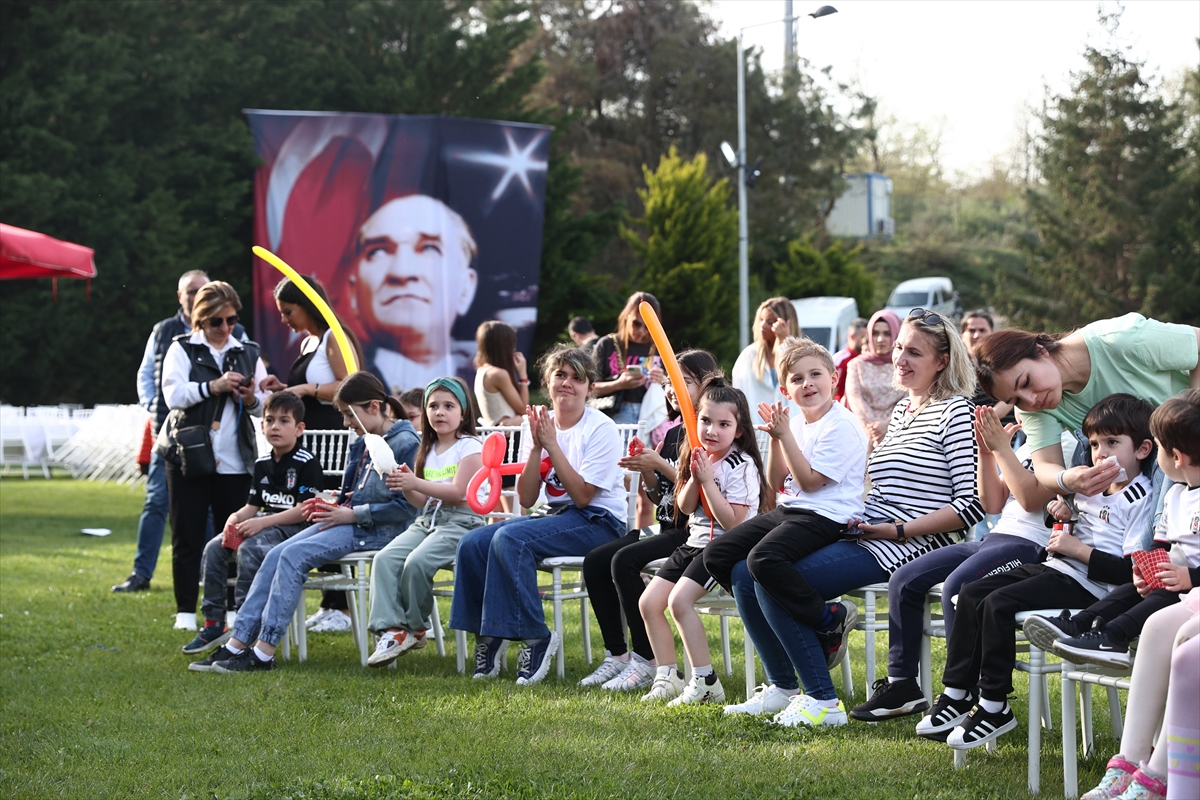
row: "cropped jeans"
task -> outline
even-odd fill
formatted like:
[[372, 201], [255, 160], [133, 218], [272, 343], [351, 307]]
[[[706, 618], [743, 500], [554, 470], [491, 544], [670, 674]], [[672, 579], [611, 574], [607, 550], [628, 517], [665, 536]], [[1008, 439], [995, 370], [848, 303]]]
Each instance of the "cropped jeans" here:
[[536, 641], [550, 636], [537, 584], [537, 563], [543, 559], [559, 556], [584, 556], [598, 546], [616, 540], [624, 531], [624, 521], [605, 510], [591, 505], [582, 509], [572, 506], [560, 514], [541, 517], [521, 517], [504, 520], [473, 530], [463, 536], [458, 547], [450, 625], [455, 629], [511, 640]]
[[364, 531], [355, 525], [338, 525], [322, 530], [320, 525], [313, 525], [270, 550], [258, 570], [240, 610], [234, 628], [233, 637], [248, 644], [258, 640], [275, 647], [280, 642], [302, 597], [305, 578], [309, 570], [363, 548], [358, 545], [363, 541]]
[[[743, 624], [760, 656], [769, 683], [786, 690], [797, 689], [797, 673], [806, 694], [820, 700], [835, 700], [837, 694], [827, 668], [825, 652], [814, 629], [797, 621], [751, 577], [746, 560], [734, 565], [731, 576], [733, 592]], [[814, 591], [827, 600], [869, 584], [888, 581], [888, 575], [868, 550], [851, 541], [840, 541], [825, 547], [795, 563], [796, 568]]]

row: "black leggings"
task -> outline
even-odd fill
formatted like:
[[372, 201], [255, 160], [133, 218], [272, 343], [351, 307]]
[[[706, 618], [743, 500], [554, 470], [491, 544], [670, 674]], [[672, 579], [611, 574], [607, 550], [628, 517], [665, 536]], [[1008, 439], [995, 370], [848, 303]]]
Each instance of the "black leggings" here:
[[201, 575], [201, 564], [210, 507], [216, 530], [221, 531], [230, 515], [246, 505], [251, 481], [250, 474], [217, 474], [196, 478], [184, 478], [179, 465], [167, 462], [167, 483], [169, 498], [169, 515], [172, 531], [172, 561], [175, 598], [178, 612], [195, 613]]
[[1084, 625], [1089, 625], [1098, 616], [1106, 621], [1106, 630], [1111, 640], [1126, 644], [1140, 635], [1147, 619], [1156, 612], [1180, 601], [1180, 593], [1164, 589], [1154, 589], [1143, 599], [1132, 582], [1121, 586], [1077, 614], [1074, 619]]
[[820, 621], [825, 608], [825, 600], [809, 584], [795, 565], [801, 559], [839, 540], [846, 526], [807, 510], [778, 507], [770, 512], [754, 517], [719, 536], [708, 544], [703, 553], [705, 566], [711, 576], [728, 591], [732, 592], [730, 576], [735, 565], [745, 559], [751, 577], [798, 622], [813, 628], [820, 628]]
[[640, 597], [646, 586], [640, 571], [648, 563], [671, 555], [688, 538], [687, 529], [667, 528], [659, 534], [646, 539], [640, 539], [640, 530], [635, 530], [621, 538], [593, 549], [584, 559], [583, 574], [589, 597], [602, 633], [606, 650], [613, 655], [624, 655], [628, 650], [621, 618], [623, 607], [633, 651], [649, 661], [654, 657], [638, 605]]

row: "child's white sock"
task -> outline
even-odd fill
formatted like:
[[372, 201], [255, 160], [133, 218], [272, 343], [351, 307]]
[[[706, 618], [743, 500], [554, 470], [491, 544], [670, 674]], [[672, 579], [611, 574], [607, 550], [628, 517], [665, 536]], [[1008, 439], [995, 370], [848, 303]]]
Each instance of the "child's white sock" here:
[[700, 677], [706, 677], [714, 673], [712, 665], [693, 667], [693, 674], [694, 674]]
[[636, 653], [632, 653], [631, 656], [632, 659], [639, 663], [648, 665], [652, 666], [656, 666], [654, 659], [649, 660], [645, 659]]
[[268, 654], [259, 649], [259, 645], [254, 645], [253, 650], [254, 654], [257, 659], [262, 662], [267, 662], [273, 660], [273, 654]]
[[943, 687], [943, 693], [952, 700], [959, 701], [965, 699], [967, 695], [967, 691], [963, 689], [950, 687]]
[[979, 703], [983, 710], [989, 713], [997, 713], [1002, 711], [1006, 705], [1006, 701], [997, 701], [980, 698]]
[[656, 668], [656, 677], [670, 677], [676, 670], [676, 664], [671, 664], [669, 665], [661, 665]]
[[244, 652], [244, 648], [237, 648], [230, 643], [227, 642], [225, 645], [226, 649], [233, 655], [239, 655]]
[[837, 697], [827, 700], [819, 700], [823, 707], [832, 709], [837, 707], [839, 703], [839, 699]]

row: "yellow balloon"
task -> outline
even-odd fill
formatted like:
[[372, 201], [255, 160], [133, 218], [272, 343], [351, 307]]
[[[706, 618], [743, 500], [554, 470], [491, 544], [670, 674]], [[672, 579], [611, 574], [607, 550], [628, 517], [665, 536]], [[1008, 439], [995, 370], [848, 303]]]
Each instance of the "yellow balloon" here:
[[326, 302], [299, 273], [277, 256], [261, 246], [252, 246], [252, 252], [282, 273], [294, 283], [314, 304], [332, 331], [341, 352], [349, 374], [357, 372], [359, 368], [356, 359], [354, 350], [336, 315]]

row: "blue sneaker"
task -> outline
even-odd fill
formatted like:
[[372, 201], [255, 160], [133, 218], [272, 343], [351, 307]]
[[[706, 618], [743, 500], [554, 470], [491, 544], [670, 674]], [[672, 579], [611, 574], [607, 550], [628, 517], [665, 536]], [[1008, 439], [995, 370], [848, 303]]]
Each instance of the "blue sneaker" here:
[[201, 654], [222, 645], [232, 637], [232, 631], [225, 628], [222, 624], [212, 625], [206, 624], [197, 634], [195, 638], [182, 648], [182, 653], [190, 655]]
[[523, 645], [519, 655], [517, 685], [524, 686], [534, 685], [544, 679], [548, 673], [551, 662], [561, 643], [561, 635], [556, 631], [551, 631], [548, 637], [536, 641], [531, 644]]
[[502, 670], [506, 659], [506, 652], [510, 641], [497, 637], [489, 637], [477, 636], [474, 654], [475, 668], [472, 679], [484, 679], [497, 677]]

